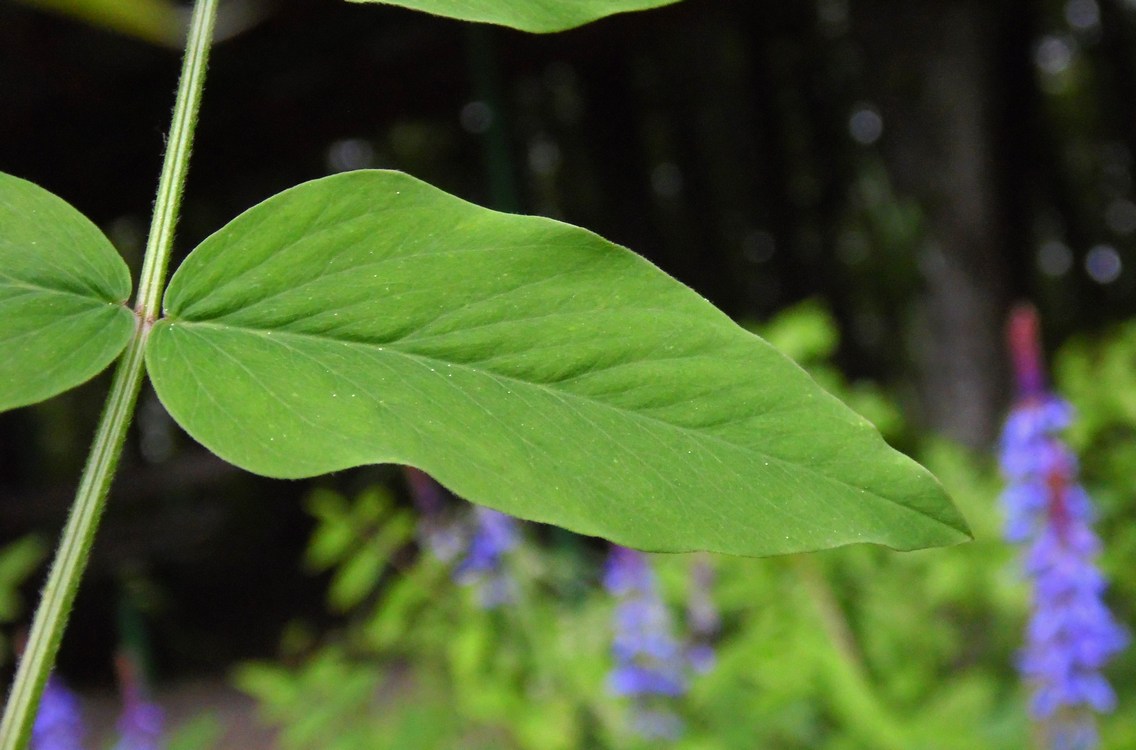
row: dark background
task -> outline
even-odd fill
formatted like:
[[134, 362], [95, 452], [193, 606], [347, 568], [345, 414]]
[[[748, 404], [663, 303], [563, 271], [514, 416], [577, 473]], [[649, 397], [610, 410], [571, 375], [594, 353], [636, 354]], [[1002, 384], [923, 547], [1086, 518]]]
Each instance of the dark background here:
[[[838, 362], [851, 377], [879, 379], [899, 394], [913, 423], [981, 450], [989, 447], [1009, 396], [1001, 324], [1012, 302], [1028, 298], [1040, 307], [1050, 345], [1132, 315], [1136, 218], [1132, 179], [1136, 124], [1136, 8], [1123, 0], [818, 0], [814, 1], [690, 0], [656, 11], [612, 18], [569, 32], [543, 37], [335, 0], [281, 0], [257, 5], [259, 21], [214, 48], [178, 237], [179, 256], [243, 209], [300, 181], [357, 166], [402, 169], [469, 200], [504, 210], [548, 215], [582, 225], [643, 254], [743, 322], [764, 320], [791, 303], [816, 295], [836, 313], [843, 333]], [[320, 612], [321, 580], [302, 574], [298, 560], [311, 526], [299, 503], [313, 483], [267, 481], [239, 472], [206, 453], [175, 427], [146, 390], [61, 655], [62, 669], [87, 680], [110, 681], [110, 654], [129, 623], [142, 621], [160, 672], [172, 675], [219, 670], [237, 658], [273, 654], [281, 624], [294, 614]], [[0, 170], [32, 180], [66, 199], [104, 228], [135, 269], [140, 261], [180, 62], [177, 52], [0, 0]], [[0, 544], [33, 530], [55, 539], [70, 501], [107, 385], [106, 376], [44, 404], [0, 415]], [[348, 490], [381, 479], [403, 492], [399, 473], [377, 466], [314, 481]]]

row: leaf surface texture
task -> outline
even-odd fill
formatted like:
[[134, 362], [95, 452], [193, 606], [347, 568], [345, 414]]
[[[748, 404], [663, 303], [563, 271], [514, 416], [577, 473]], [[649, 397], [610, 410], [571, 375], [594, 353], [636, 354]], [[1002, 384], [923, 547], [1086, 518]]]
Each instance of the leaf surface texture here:
[[151, 333], [146, 360], [157, 392], [175, 419], [201, 443], [238, 466], [272, 477], [305, 477], [361, 464], [395, 462], [420, 467], [465, 498], [520, 516], [651, 550], [703, 549], [760, 556], [871, 541], [902, 549], [964, 541], [966, 525], [929, 472], [887, 446], [873, 427], [822, 390], [796, 365], [644, 259], [585, 230], [547, 219], [498, 213], [470, 204], [401, 173], [363, 170], [305, 183], [253, 207], [204, 242], [173, 276], [165, 301], [167, 315]]

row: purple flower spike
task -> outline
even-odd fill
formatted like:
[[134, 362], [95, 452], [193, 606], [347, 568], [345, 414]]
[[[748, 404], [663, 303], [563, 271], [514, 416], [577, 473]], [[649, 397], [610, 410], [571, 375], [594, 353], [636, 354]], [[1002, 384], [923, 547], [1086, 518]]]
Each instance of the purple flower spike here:
[[687, 624], [689, 635], [689, 640], [686, 651], [688, 661], [695, 674], [705, 674], [712, 670], [716, 660], [713, 645], [718, 636], [721, 626], [720, 614], [710, 594], [715, 576], [714, 570], [708, 558], [704, 556], [696, 558], [692, 568], [691, 581], [691, 589], [687, 604]]
[[84, 730], [78, 698], [66, 686], [60, 678], [52, 674], [47, 681], [33, 726], [30, 744], [31, 750], [82, 750]]
[[518, 539], [517, 520], [511, 516], [491, 509], [478, 506], [475, 510], [476, 527], [465, 557], [454, 571], [454, 579], [461, 583], [477, 583], [480, 587], [481, 604], [486, 608], [493, 608], [509, 602], [513, 599], [512, 582], [502, 564], [504, 555], [515, 547]]
[[446, 507], [446, 491], [428, 475], [420, 470], [410, 467], [404, 467], [404, 473], [411, 491], [413, 501], [420, 514], [417, 531], [420, 545], [441, 562], [450, 563], [460, 555], [465, 545], [465, 540], [459, 524], [455, 522]]
[[163, 746], [162, 739], [164, 720], [164, 713], [159, 705], [139, 698], [127, 701], [118, 723], [120, 738], [114, 750], [158, 750]]
[[645, 739], [658, 741], [675, 740], [681, 736], [685, 727], [681, 719], [669, 711], [663, 710], [641, 709], [635, 716], [633, 720], [633, 728], [636, 733]]
[[641, 552], [613, 545], [604, 573], [604, 587], [619, 599], [615, 609], [613, 648], [615, 665], [609, 676], [609, 688], [614, 694], [631, 698], [635, 701], [632, 728], [641, 737], [657, 740], [676, 738], [682, 731], [682, 721], [663, 705], [659, 705], [660, 701], [682, 695], [686, 690], [686, 655], [673, 636], [670, 614], [660, 597], [647, 557]]
[[118, 721], [119, 739], [113, 750], [160, 750], [163, 746], [164, 713], [160, 706], [147, 699], [139, 672], [135, 662], [127, 652], [120, 652], [115, 661], [123, 703], [123, 712]]
[[1106, 584], [1094, 563], [1100, 544], [1091, 527], [1093, 513], [1090, 499], [1077, 482], [1077, 460], [1056, 435], [1073, 419], [1069, 405], [1044, 389], [1037, 318], [1032, 308], [1018, 308], [1011, 319], [1010, 338], [1020, 395], [1005, 425], [1000, 443], [1000, 460], [1008, 485], [1000, 498], [1006, 514], [1005, 535], [1012, 542], [1023, 545], [1023, 568], [1033, 585], [1033, 611], [1017, 666], [1031, 689], [1030, 715], [1043, 724], [1052, 750], [1090, 750], [1098, 745], [1093, 713], [1113, 710], [1116, 696], [1100, 671], [1107, 661], [1128, 644], [1128, 634], [1116, 623], [1102, 599]]
[[495, 569], [499, 566], [501, 557], [516, 545], [516, 522], [514, 518], [498, 511], [478, 506], [474, 512], [477, 524], [476, 529], [465, 558], [458, 567], [457, 573], [459, 577], [468, 573], [487, 572]]
[[620, 546], [613, 545], [605, 567], [603, 582], [606, 589], [612, 594], [620, 597], [633, 595], [651, 596], [655, 589], [654, 578], [645, 555], [638, 551]]
[[459, 584], [477, 584], [481, 607], [491, 609], [514, 600], [514, 583], [503, 566], [504, 556], [516, 546], [519, 536], [517, 519], [501, 512], [478, 506], [473, 509], [473, 529], [463, 520], [454, 519], [446, 510], [446, 491], [423, 471], [409, 467], [403, 467], [414, 502], [420, 513], [418, 532], [420, 545], [431, 552], [438, 561], [448, 564], [465, 554], [454, 568], [453, 577]]

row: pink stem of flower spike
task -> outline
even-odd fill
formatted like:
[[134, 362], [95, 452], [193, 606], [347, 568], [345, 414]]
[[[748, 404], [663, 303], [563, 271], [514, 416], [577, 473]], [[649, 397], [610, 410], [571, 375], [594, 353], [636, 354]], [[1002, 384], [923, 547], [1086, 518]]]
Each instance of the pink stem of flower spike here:
[[1041, 397], [1045, 389], [1044, 366], [1041, 343], [1039, 317], [1035, 308], [1026, 302], [1013, 307], [1007, 329], [1007, 338], [1013, 362], [1019, 398], [1023, 400]]

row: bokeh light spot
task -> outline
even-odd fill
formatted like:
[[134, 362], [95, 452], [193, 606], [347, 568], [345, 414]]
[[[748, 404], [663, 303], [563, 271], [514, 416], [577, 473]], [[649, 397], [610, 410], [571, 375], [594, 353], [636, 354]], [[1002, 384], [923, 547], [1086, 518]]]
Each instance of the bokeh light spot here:
[[1073, 262], [1073, 255], [1069, 247], [1064, 243], [1058, 240], [1047, 240], [1040, 245], [1037, 252], [1037, 264], [1040, 271], [1049, 277], [1058, 277], [1064, 275], [1071, 269]]
[[1107, 284], [1115, 282], [1122, 272], [1122, 261], [1118, 252], [1113, 246], [1101, 244], [1093, 247], [1086, 256], [1085, 263], [1086, 272], [1096, 283]]
[[854, 141], [863, 145], [871, 145], [877, 142], [883, 134], [883, 119], [879, 112], [871, 105], [861, 104], [854, 111], [849, 120], [849, 132]]

